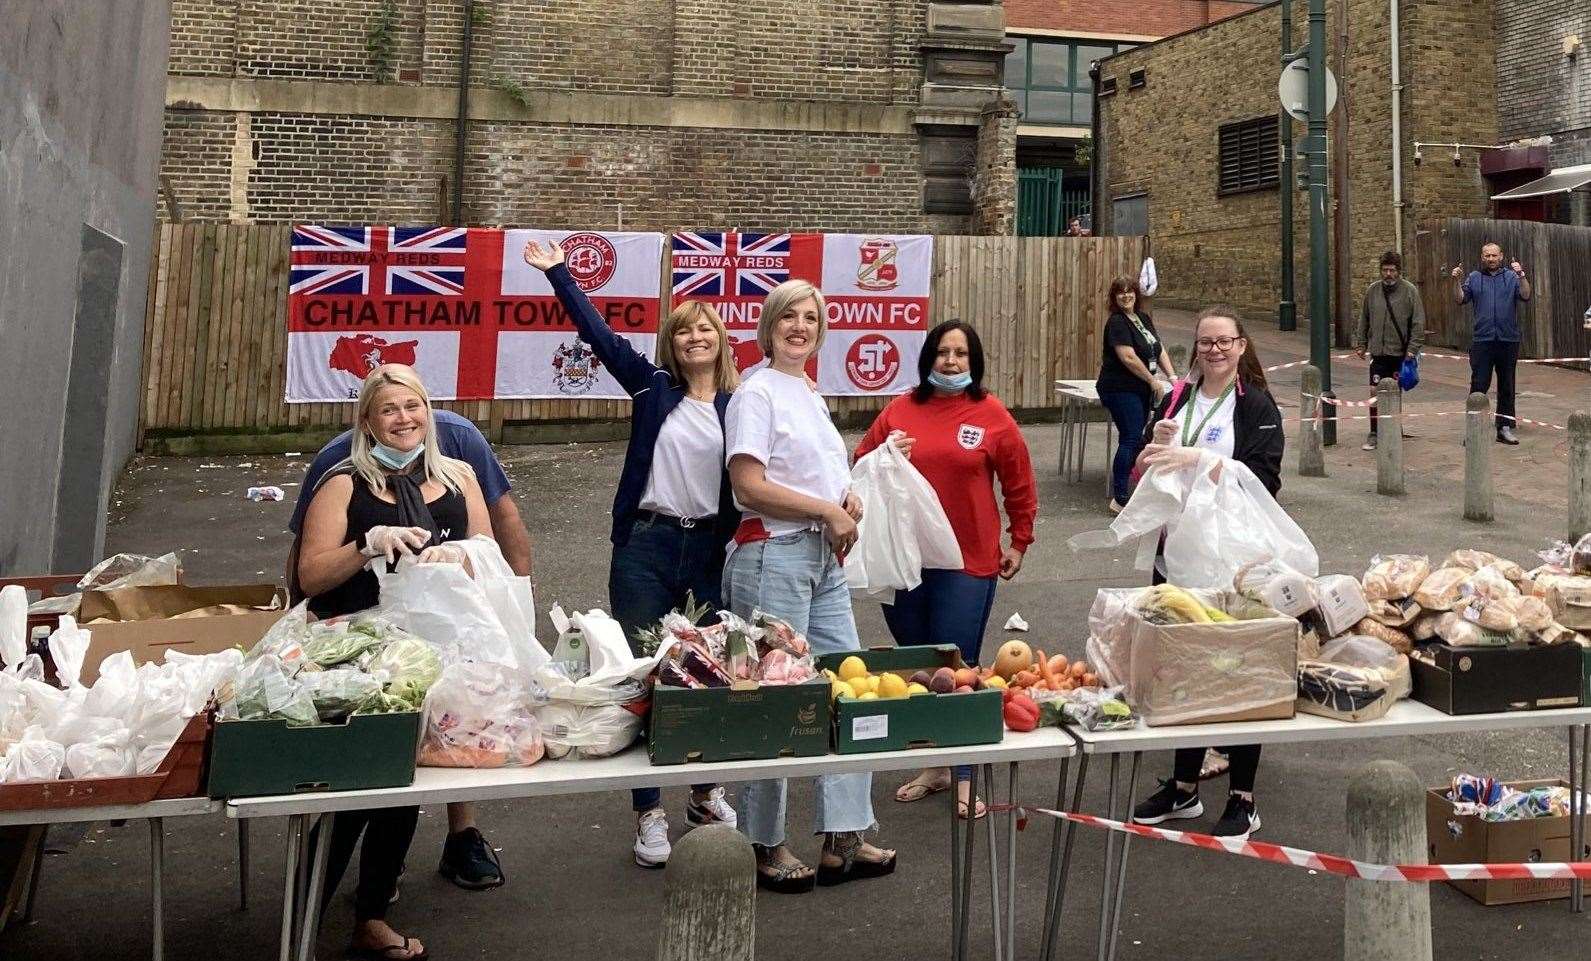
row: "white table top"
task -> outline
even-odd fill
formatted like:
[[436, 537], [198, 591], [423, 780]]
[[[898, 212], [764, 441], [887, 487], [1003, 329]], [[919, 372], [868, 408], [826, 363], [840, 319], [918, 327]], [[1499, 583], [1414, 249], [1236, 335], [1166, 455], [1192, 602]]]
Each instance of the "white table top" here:
[[729, 783], [766, 779], [848, 773], [890, 771], [972, 764], [993, 764], [1076, 756], [1077, 744], [1065, 730], [1051, 727], [1025, 733], [1007, 732], [1001, 744], [765, 760], [651, 766], [643, 744], [613, 757], [588, 760], [545, 760], [530, 767], [481, 770], [421, 767], [409, 787], [236, 799], [227, 804], [228, 816], [238, 818], [298, 815], [391, 806], [525, 798], [560, 794], [599, 793], [648, 786], [668, 787], [710, 782]]
[[1082, 380], [1073, 380], [1059, 379], [1055, 381], [1055, 391], [1072, 399], [1096, 403], [1100, 401], [1094, 379]]
[[1345, 722], [1300, 712], [1292, 719], [1157, 727], [1140, 727], [1127, 730], [1090, 732], [1076, 727], [1067, 728], [1080, 740], [1084, 754], [1107, 754], [1213, 746], [1296, 743], [1532, 728], [1544, 728], [1591, 724], [1591, 707], [1470, 715], [1448, 715], [1417, 701], [1403, 700], [1381, 718], [1360, 722]]
[[175, 817], [205, 814], [220, 811], [222, 802], [205, 797], [157, 800], [137, 805], [108, 805], [14, 811], [0, 811], [0, 826], [90, 822]]

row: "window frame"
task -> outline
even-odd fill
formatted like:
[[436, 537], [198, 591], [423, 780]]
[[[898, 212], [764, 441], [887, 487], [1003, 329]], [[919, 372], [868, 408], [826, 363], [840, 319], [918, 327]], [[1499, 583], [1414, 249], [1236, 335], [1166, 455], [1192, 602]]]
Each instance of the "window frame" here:
[[[1279, 124], [1277, 114], [1270, 114], [1217, 124], [1216, 195], [1224, 197], [1277, 189], [1280, 185]], [[1260, 172], [1259, 177], [1245, 176], [1244, 136], [1259, 136], [1258, 150], [1250, 150], [1251, 162]], [[1237, 172], [1236, 182], [1230, 184], [1226, 174], [1229, 138], [1236, 153]], [[1266, 157], [1271, 157], [1268, 176], [1264, 171]]]
[[[1019, 122], [1042, 125], [1065, 126], [1083, 126], [1091, 123], [1091, 118], [1085, 117], [1080, 119], [1074, 107], [1075, 99], [1071, 101], [1066, 120], [1032, 118], [1030, 111], [1030, 94], [1035, 92], [1065, 94], [1073, 98], [1080, 95], [1092, 98], [1093, 86], [1087, 72], [1087, 64], [1079, 62], [1080, 46], [1110, 48], [1109, 57], [1138, 45], [1087, 37], [1057, 37], [1010, 34], [1005, 39], [1020, 47], [1023, 59], [1021, 86], [1013, 87], [1005, 81], [1005, 75], [1002, 69], [1002, 81], [1015, 95], [1020, 107]], [[1066, 47], [1066, 55], [1068, 84], [1034, 86], [1033, 81], [1034, 48], [1041, 46]]]

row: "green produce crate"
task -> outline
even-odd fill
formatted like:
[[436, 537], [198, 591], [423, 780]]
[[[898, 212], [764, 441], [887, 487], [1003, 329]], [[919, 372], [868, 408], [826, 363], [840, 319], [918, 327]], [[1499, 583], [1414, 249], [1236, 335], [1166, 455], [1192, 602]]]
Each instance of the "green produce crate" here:
[[354, 715], [342, 723], [291, 727], [285, 720], [216, 721], [207, 790], [212, 799], [409, 786], [414, 780], [422, 714], [418, 711], [386, 714]]
[[[872, 700], [841, 699], [833, 703], [835, 753], [846, 754], [997, 743], [1003, 739], [1004, 727], [1001, 692], [997, 688], [958, 694], [921, 694], [909, 697]], [[918, 670], [934, 671], [941, 667], [957, 669], [965, 666], [955, 645], [884, 648], [855, 652], [866, 664], [870, 673], [889, 672], [908, 678]], [[818, 667], [836, 672], [849, 654], [832, 654], [819, 657]]]
[[801, 684], [697, 689], [656, 686], [653, 692], [648, 738], [648, 753], [652, 765], [669, 765], [697, 761], [709, 762], [774, 758], [784, 756], [820, 756], [828, 753], [830, 720], [829, 684], [822, 676]]

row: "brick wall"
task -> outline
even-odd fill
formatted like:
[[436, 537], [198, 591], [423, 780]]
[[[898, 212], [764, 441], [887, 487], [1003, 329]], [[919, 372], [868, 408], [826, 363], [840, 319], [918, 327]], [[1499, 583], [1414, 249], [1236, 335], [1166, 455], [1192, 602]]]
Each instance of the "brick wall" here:
[[1010, 235], [1016, 232], [1017, 177], [1015, 151], [1017, 137], [1018, 113], [1015, 103], [1007, 97], [984, 108], [977, 139], [972, 194], [973, 203], [972, 232], [977, 234]]
[[1008, 28], [1033, 28], [1162, 37], [1194, 29], [1239, 13], [1249, 12], [1265, 0], [1213, 0], [1207, 3], [1203, 0], [1005, 0]]
[[[1496, 0], [1497, 19], [1503, 26], [1498, 32], [1495, 62], [1500, 136], [1505, 140], [1591, 129], [1591, 5], [1584, 0]], [[1565, 57], [1562, 46], [1565, 37], [1578, 35], [1582, 43], [1577, 57]]]
[[215, 0], [171, 0], [171, 36], [168, 72], [172, 74], [229, 76], [234, 74], [238, 3], [220, 3]]

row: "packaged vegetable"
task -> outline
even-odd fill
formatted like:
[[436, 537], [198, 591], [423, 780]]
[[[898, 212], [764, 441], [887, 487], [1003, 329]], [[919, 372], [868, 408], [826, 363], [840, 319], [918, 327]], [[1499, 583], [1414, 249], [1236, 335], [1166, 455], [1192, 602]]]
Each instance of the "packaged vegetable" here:
[[406, 636], [388, 643], [370, 663], [370, 671], [386, 676], [384, 691], [405, 705], [405, 710], [420, 710], [429, 689], [440, 676], [442, 667], [439, 655], [429, 643], [411, 636]]
[[[1377, 639], [1398, 653], [1406, 655], [1412, 651], [1413, 641], [1411, 634], [1397, 628], [1386, 625], [1371, 618], [1365, 618], [1352, 627], [1353, 633]], [[1430, 616], [1431, 637], [1435, 637], [1435, 620], [1439, 615], [1434, 613], [1417, 619], [1412, 623], [1417, 624], [1426, 616]]]
[[1272, 559], [1242, 565], [1234, 576], [1233, 586], [1235, 590], [1259, 601], [1275, 611], [1291, 617], [1301, 617], [1317, 605], [1313, 580], [1281, 561]]
[[384, 638], [378, 622], [367, 619], [337, 619], [309, 625], [308, 636], [303, 643], [304, 654], [313, 663], [322, 668], [328, 668], [358, 660], [361, 656], [382, 646]]
[[368, 709], [382, 692], [382, 682], [377, 677], [355, 670], [327, 670], [329, 671], [304, 672], [298, 679], [302, 691], [307, 694], [314, 706], [319, 723], [339, 723], [355, 712], [369, 713]]
[[1429, 559], [1422, 555], [1394, 554], [1374, 556], [1363, 577], [1363, 588], [1367, 601], [1392, 601], [1411, 597], [1430, 573]]
[[283, 719], [294, 725], [313, 725], [319, 721], [313, 698], [286, 668], [282, 660], [276, 654], [264, 654], [246, 663], [239, 673], [236, 685], [235, 709], [239, 720]]
[[540, 725], [532, 712], [535, 706], [532, 691], [506, 666], [485, 662], [454, 662], [445, 667], [424, 698], [425, 720], [418, 761], [421, 766], [483, 768], [530, 765], [540, 760], [545, 752]]
[[1462, 568], [1441, 568], [1430, 573], [1415, 592], [1413, 597], [1422, 608], [1428, 611], [1449, 611], [1460, 596], [1460, 585], [1471, 576], [1472, 572]]

